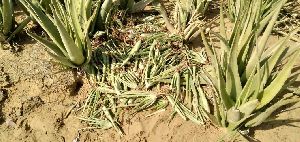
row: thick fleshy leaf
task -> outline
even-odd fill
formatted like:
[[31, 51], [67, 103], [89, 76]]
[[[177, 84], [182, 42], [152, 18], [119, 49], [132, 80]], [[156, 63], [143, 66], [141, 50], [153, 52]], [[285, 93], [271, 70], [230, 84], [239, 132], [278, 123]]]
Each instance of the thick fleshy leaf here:
[[[78, 41], [76, 42], [80, 42], [76, 45], [80, 46], [81, 42], [84, 42], [85, 40], [85, 36], [82, 30], [82, 24], [84, 23], [80, 23], [80, 20], [78, 19], [83, 17], [79, 17], [80, 15], [78, 12], [76, 5], [76, 2], [73, 0], [69, 0], [68, 3], [68, 4], [70, 8], [69, 12], [70, 10], [69, 16], [70, 14], [71, 20], [73, 22], [69, 23], [72, 24], [74, 29], [75, 29], [76, 32], [74, 32], [76, 36]], [[82, 14], [81, 16], [83, 16]]]
[[50, 52], [48, 52], [49, 55], [57, 61], [62, 64], [68, 67], [76, 68], [76, 67], [72, 62], [71, 63], [69, 59], [61, 56], [56, 55]]
[[252, 112], [255, 111], [255, 110], [259, 103], [258, 99], [254, 99], [256, 100], [248, 101], [248, 102], [241, 105], [238, 109], [244, 116], [245, 117], [249, 116], [249, 114], [250, 116]]
[[255, 117], [248, 121], [245, 125], [247, 127], [254, 127], [259, 125], [265, 121], [269, 116], [279, 108], [286, 105], [294, 103], [299, 102], [300, 100], [299, 98], [292, 98], [288, 99], [285, 99], [281, 100], [265, 110], [266, 111], [261, 112], [256, 115], [255, 116]]
[[77, 46], [72, 38], [67, 31], [63, 25], [63, 24], [59, 19], [56, 14], [57, 13], [53, 13], [54, 17], [54, 20], [58, 30], [60, 34], [61, 39], [64, 44], [66, 50], [68, 54], [68, 57], [74, 64], [79, 65], [83, 64], [85, 60], [81, 49]]
[[299, 50], [293, 54], [287, 64], [283, 66], [282, 70], [278, 73], [277, 77], [273, 80], [269, 86], [267, 86], [265, 90], [260, 95], [261, 98], [260, 101], [261, 102], [257, 109], [261, 108], [271, 102], [277, 94], [281, 91], [282, 87], [290, 75], [291, 73], [291, 71], [295, 63], [298, 59], [300, 55], [300, 51]]
[[22, 21], [18, 26], [10, 35], [7, 39], [7, 41], [10, 41], [13, 37], [24, 29], [31, 20], [31, 19], [32, 18], [28, 17]]
[[100, 7], [97, 19], [97, 26], [101, 27], [100, 28], [100, 30], [104, 30], [105, 26], [108, 23], [105, 23], [108, 15], [109, 15], [111, 9], [113, 5], [113, 1], [111, 0], [105, 0], [101, 6], [101, 9]]
[[47, 33], [53, 41], [60, 49], [64, 54], [66, 57], [68, 54], [66, 52], [65, 48], [64, 48], [62, 40], [60, 38], [59, 32], [54, 24], [44, 12], [38, 7], [28, 0], [20, 0], [20, 1], [24, 7], [25, 6], [28, 11], [31, 15], [41, 26]]
[[28, 36], [29, 35], [33, 38], [41, 43], [46, 47], [51, 49], [57, 56], [59, 56], [63, 57], [64, 55], [61, 51], [57, 45], [50, 41], [41, 37], [40, 37], [33, 33], [28, 32]]
[[13, 28], [13, 9], [14, 11], [13, 5], [13, 1], [11, 0], [2, 0], [2, 15], [3, 21], [0, 22], [3, 22], [3, 27], [2, 31], [4, 35], [8, 35], [11, 31]]
[[284, 0], [278, 4], [276, 8], [272, 13], [272, 18], [269, 22], [268, 26], [266, 28], [265, 32], [264, 32], [262, 37], [261, 37], [259, 42], [257, 46], [258, 50], [256, 53], [252, 54], [244, 72], [242, 76], [242, 82], [246, 81], [249, 77], [251, 74], [254, 69], [255, 71], [256, 62], [254, 61], [258, 60], [255, 58], [260, 58], [262, 54], [265, 49], [266, 43], [271, 33], [278, 16], [280, 11], [282, 7], [286, 2], [288, 0]]
[[237, 53], [238, 47], [237, 42], [239, 41], [234, 41], [234, 43], [235, 43], [231, 49], [230, 54], [229, 61], [226, 74], [226, 90], [229, 95], [232, 99], [237, 100], [238, 97], [242, 90], [242, 86], [241, 81], [239, 74], [237, 60]]

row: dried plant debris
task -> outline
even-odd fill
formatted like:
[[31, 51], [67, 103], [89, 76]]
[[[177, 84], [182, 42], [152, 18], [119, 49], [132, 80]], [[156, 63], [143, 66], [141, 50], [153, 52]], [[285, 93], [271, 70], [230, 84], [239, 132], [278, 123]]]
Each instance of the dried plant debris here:
[[[289, 0], [286, 4], [282, 9], [277, 22], [274, 28], [274, 31], [280, 33], [280, 34], [287, 33], [288, 33], [295, 29], [300, 27], [300, 2], [296, 0]], [[300, 32], [297, 32], [298, 36], [300, 35]]]
[[[174, 34], [170, 36], [164, 33], [158, 33], [154, 34], [149, 34], [149, 37], [138, 41], [134, 44], [130, 45], [120, 42], [111, 40], [104, 43], [94, 51], [91, 63], [89, 75], [91, 80], [98, 86], [89, 96], [84, 106], [84, 112], [81, 118], [96, 128], [106, 129], [114, 127], [121, 135], [122, 131], [119, 124], [119, 114], [126, 108], [131, 108], [130, 115], [140, 111], [149, 110], [158, 111], [165, 108], [170, 104], [175, 112], [179, 114], [184, 120], [190, 120], [198, 124], [204, 124], [208, 118], [206, 113], [210, 111], [209, 103], [206, 94], [202, 88], [203, 83], [201, 74], [202, 66], [208, 62], [204, 49], [196, 49], [190, 48], [183, 44], [182, 40]], [[132, 29], [138, 30], [140, 28], [136, 27]]]

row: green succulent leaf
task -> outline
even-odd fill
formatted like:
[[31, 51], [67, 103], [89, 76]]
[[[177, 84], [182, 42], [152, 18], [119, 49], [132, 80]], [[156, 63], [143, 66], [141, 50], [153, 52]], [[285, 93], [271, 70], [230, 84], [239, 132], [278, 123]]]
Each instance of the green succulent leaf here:
[[247, 127], [254, 127], [259, 125], [265, 121], [269, 116], [279, 108], [286, 105], [294, 103], [299, 102], [300, 100], [299, 98], [289, 98], [287, 99], [283, 99], [273, 105], [269, 107], [264, 111], [257, 114], [250, 120], [244, 125]]
[[13, 13], [14, 11], [13, 4], [12, 0], [2, 0], [2, 16], [3, 27], [2, 31], [4, 35], [8, 35], [11, 31], [13, 28]]
[[295, 63], [298, 59], [300, 55], [300, 51], [296, 51], [291, 57], [286, 65], [284, 65], [282, 70], [278, 73], [277, 77], [273, 80], [269, 86], [267, 86], [265, 90], [260, 94], [261, 98], [260, 100], [260, 104], [257, 108], [257, 109], [261, 108], [271, 102], [281, 90], [284, 85], [284, 84], [290, 75], [294, 65], [295, 65]]

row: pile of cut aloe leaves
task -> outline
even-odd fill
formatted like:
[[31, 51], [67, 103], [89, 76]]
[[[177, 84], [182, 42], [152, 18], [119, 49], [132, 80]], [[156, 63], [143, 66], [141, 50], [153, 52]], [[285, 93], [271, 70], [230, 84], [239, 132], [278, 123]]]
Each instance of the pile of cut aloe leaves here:
[[[190, 120], [198, 124], [203, 124], [207, 119], [204, 112], [200, 106], [205, 106], [206, 111], [209, 112], [209, 108], [208, 101], [201, 86], [206, 84], [200, 73], [203, 67], [208, 61], [204, 48], [193, 48], [183, 43], [183, 39], [179, 36], [175, 34], [170, 36], [163, 30], [163, 23], [158, 15], [151, 15], [142, 19], [143, 24], [135, 25], [135, 28], [130, 27], [117, 31], [123, 34], [128, 34], [128, 38], [133, 37], [132, 39], [126, 39], [124, 43], [111, 40], [102, 44], [94, 51], [92, 62], [97, 70], [89, 75], [92, 81], [97, 84], [96, 89], [91, 92], [87, 100], [83, 111], [86, 116], [80, 119], [87, 121], [93, 126], [104, 129], [113, 127], [122, 134], [122, 130], [118, 121], [118, 114], [128, 108], [132, 108], [130, 113], [134, 114], [141, 111], [150, 110], [157, 112], [164, 110], [170, 105], [174, 110], [174, 114], [178, 114], [185, 120]], [[137, 41], [133, 47], [125, 42]]]

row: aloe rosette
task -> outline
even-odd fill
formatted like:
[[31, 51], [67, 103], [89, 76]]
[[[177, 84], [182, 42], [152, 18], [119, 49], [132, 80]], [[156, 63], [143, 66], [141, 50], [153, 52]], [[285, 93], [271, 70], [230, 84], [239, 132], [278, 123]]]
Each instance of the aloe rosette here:
[[[261, 14], [262, 0], [245, 2], [237, 19], [234, 25], [233, 32], [227, 37], [223, 13], [223, 6], [221, 6], [221, 17], [220, 34], [213, 33], [220, 38], [221, 44], [221, 55], [219, 59], [216, 52], [209, 44], [204, 37], [203, 39], [210, 56], [215, 72], [207, 76], [216, 90], [214, 106], [215, 110], [214, 115], [210, 115], [211, 120], [216, 124], [226, 128], [230, 131], [237, 131], [257, 126], [264, 122], [273, 112], [282, 106], [300, 101], [300, 98], [292, 94], [288, 94], [278, 97], [287, 86], [293, 82], [295, 76], [291, 76], [291, 72], [296, 62], [299, 61], [300, 50], [299, 49], [300, 45], [293, 47], [287, 47], [288, 40], [299, 30], [294, 30], [291, 34], [281, 40], [273, 46], [268, 47], [267, 43], [281, 8], [285, 4], [286, 0], [278, 2], [269, 10], [267, 15]], [[274, 100], [280, 98], [277, 102]], [[204, 34], [202, 31], [202, 38]]]
[[49, 36], [52, 41], [43, 38], [32, 33], [28, 34], [40, 42], [48, 48], [51, 49], [50, 55], [55, 59], [61, 63], [67, 66], [72, 67], [78, 67], [83, 65], [89, 62], [91, 53], [91, 45], [90, 40], [88, 36], [88, 31], [93, 18], [93, 16], [86, 21], [81, 21], [80, 17], [82, 16], [77, 9], [85, 3], [79, 3], [72, 0], [66, 0], [65, 6], [57, 0], [53, 0], [51, 7], [53, 15], [45, 14], [40, 7], [29, 0], [22, 0], [20, 1], [30, 14], [40, 25], [46, 32]]

